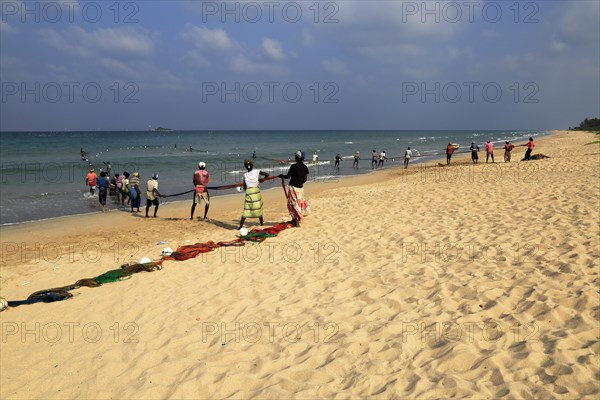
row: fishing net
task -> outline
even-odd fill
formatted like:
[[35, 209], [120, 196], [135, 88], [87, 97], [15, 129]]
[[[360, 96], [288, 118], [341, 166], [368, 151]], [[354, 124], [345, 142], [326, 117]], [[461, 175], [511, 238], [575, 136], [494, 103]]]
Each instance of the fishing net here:
[[162, 263], [167, 260], [176, 261], [185, 261], [196, 257], [200, 254], [210, 252], [220, 247], [237, 246], [244, 246], [246, 242], [262, 242], [268, 238], [275, 237], [282, 231], [293, 226], [291, 222], [277, 224], [271, 227], [251, 230], [248, 234], [230, 241], [225, 241], [215, 242], [211, 241], [181, 246], [174, 252], [169, 255], [162, 256], [160, 260], [153, 262], [144, 264], [138, 263], [124, 264], [118, 269], [110, 270], [94, 278], [87, 278], [81, 279], [70, 285], [38, 291], [32, 294], [26, 300], [8, 301], [8, 307], [15, 307], [27, 304], [56, 302], [69, 299], [73, 297], [71, 291], [82, 287], [97, 287], [109, 283], [130, 279], [133, 274], [144, 272], [151, 272], [162, 269]]

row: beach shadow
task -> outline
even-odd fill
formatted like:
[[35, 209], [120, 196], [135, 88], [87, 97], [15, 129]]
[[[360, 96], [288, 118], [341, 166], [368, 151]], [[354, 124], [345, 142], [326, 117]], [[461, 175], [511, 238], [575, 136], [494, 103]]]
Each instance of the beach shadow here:
[[200, 219], [199, 222], [203, 222], [211, 224], [216, 226], [222, 228], [230, 230], [237, 230], [239, 225], [239, 221], [234, 220], [233, 223], [229, 223], [221, 221], [215, 220], [208, 218], [210, 219]]

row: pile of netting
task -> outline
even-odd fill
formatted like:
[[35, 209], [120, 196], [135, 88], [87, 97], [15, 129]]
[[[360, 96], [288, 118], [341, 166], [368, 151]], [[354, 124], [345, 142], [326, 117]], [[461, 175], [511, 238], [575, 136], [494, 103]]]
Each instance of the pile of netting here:
[[291, 223], [287, 222], [277, 224], [271, 227], [260, 229], [254, 229], [248, 232], [248, 234], [227, 242], [215, 242], [211, 241], [182, 246], [169, 255], [163, 255], [159, 260], [146, 263], [135, 263], [123, 264], [120, 268], [108, 271], [96, 277], [81, 279], [70, 285], [37, 291], [29, 296], [26, 300], [8, 301], [8, 307], [16, 307], [21, 305], [38, 303], [42, 302], [47, 303], [65, 300], [73, 297], [72, 291], [82, 287], [98, 287], [103, 285], [109, 283], [130, 279], [133, 274], [144, 272], [151, 272], [162, 269], [162, 265], [164, 261], [183, 261], [194, 258], [203, 253], [207, 253], [221, 247], [234, 246], [244, 246], [246, 241], [253, 242], [262, 242], [270, 237], [275, 237], [282, 231], [291, 227]]

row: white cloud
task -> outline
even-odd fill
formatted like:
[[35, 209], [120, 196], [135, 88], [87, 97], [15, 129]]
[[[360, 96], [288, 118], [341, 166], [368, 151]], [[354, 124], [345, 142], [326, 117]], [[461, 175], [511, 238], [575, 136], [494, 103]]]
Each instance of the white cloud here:
[[562, 42], [558, 40], [552, 40], [552, 41], [550, 44], [550, 49], [553, 51], [557, 52], [561, 52], [566, 49], [567, 46], [566, 43]]
[[205, 27], [192, 26], [182, 35], [185, 40], [190, 42], [197, 48], [203, 50], [215, 50], [224, 52], [229, 51], [237, 47], [237, 43], [228, 37], [227, 32], [222, 29], [216, 29], [212, 30]]
[[496, 39], [500, 38], [501, 35], [500, 34], [497, 30], [493, 29], [485, 29], [481, 31], [481, 36], [482, 36], [489, 39]]
[[243, 54], [239, 54], [234, 57], [231, 62], [230, 67], [231, 70], [237, 73], [254, 74], [261, 73], [270, 76], [279, 76], [279, 77], [288, 75], [288, 70], [281, 66], [282, 65], [252, 59]]
[[314, 44], [314, 40], [312, 35], [308, 30], [304, 30], [302, 33], [302, 44], [307, 47], [309, 47], [313, 45]]
[[279, 61], [285, 58], [283, 50], [280, 42], [276, 40], [269, 38], [264, 38], [262, 42], [262, 47], [265, 52], [271, 59]]
[[600, 20], [597, 18], [600, 13], [600, 3], [596, 1], [574, 1], [566, 3], [565, 8], [561, 13], [561, 18], [558, 27], [563, 41], [571, 45], [583, 45], [596, 44], [598, 40], [600, 28]]
[[42, 29], [38, 33], [44, 42], [56, 49], [77, 57], [99, 57], [106, 56], [124, 59], [143, 58], [152, 54], [154, 50], [154, 43], [149, 37], [142, 33], [126, 28], [117, 28], [99, 29], [95, 31], [88, 32], [80, 27], [71, 27], [63, 34], [51, 29]]
[[8, 33], [12, 33], [16, 32], [16, 29], [11, 26], [8, 22], [1, 20], [0, 21], [0, 32], [6, 34]]
[[202, 68], [209, 67], [211, 64], [199, 51], [195, 50], [191, 50], [183, 56], [183, 60], [188, 64], [195, 67], [200, 67]]
[[338, 59], [327, 59], [322, 62], [322, 65], [325, 70], [333, 74], [338, 75], [345, 75], [349, 74], [349, 70], [346, 64], [342, 61]]
[[448, 48], [448, 57], [453, 60], [458, 59], [459, 53], [459, 49], [455, 47], [451, 46], [449, 47]]
[[506, 55], [505, 58], [504, 62], [508, 70], [513, 71], [519, 71], [521, 68], [521, 64], [519, 56], [513, 55]]

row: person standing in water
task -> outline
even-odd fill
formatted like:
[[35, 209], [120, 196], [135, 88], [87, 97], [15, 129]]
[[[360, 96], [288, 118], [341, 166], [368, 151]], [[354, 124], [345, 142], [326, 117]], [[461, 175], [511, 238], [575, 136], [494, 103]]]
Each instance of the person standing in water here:
[[100, 173], [100, 178], [98, 179], [99, 199], [102, 209], [103, 213], [106, 209], [106, 201], [109, 188], [109, 180], [107, 179], [107, 175], [104, 171]]
[[335, 168], [339, 170], [340, 166], [341, 157], [339, 153], [337, 153], [335, 157]]
[[358, 151], [356, 151], [354, 155], [353, 168], [358, 168], [358, 166], [360, 159], [360, 152]]
[[387, 160], [386, 154], [384, 150], [380, 153], [379, 157], [378, 168], [381, 169], [383, 168], [384, 162], [386, 160]]
[[404, 161], [404, 168], [407, 169], [409, 162], [412, 156], [412, 152], [411, 147], [409, 147], [405, 150]]
[[86, 185], [90, 187], [89, 188], [90, 195], [94, 195], [97, 183], [98, 178], [94, 170], [94, 168], [91, 168], [86, 176]]

